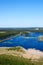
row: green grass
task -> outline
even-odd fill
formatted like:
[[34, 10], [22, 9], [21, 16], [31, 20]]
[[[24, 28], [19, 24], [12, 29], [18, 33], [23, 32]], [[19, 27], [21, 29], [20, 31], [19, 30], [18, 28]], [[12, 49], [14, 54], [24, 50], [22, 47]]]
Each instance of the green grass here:
[[[31, 59], [26, 59], [22, 57], [13, 56], [9, 55], [0, 55], [0, 65], [43, 65], [43, 62], [40, 62], [40, 59], [39, 62], [32, 62]], [[41, 61], [42, 61], [42, 60], [41, 59]]]
[[19, 57], [8, 55], [0, 55], [0, 65], [34, 65], [31, 61], [23, 58], [24, 57]]

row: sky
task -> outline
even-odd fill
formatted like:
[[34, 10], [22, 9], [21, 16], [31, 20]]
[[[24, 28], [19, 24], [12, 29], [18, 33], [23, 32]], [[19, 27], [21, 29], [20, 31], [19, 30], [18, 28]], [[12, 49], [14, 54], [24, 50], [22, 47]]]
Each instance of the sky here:
[[18, 27], [43, 27], [43, 0], [0, 0], [0, 27], [4, 27], [2, 28], [9, 27], [15, 27], [13, 28]]

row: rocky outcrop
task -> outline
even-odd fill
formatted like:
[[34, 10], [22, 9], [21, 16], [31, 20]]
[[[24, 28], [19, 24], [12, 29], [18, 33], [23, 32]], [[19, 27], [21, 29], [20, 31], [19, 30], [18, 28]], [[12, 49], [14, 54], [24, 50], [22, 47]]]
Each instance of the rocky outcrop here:
[[43, 36], [39, 36], [38, 39], [39, 41], [43, 41]]
[[24, 57], [25, 58], [34, 60], [35, 58], [35, 60], [38, 59], [43, 58], [43, 52], [35, 49], [27, 49], [27, 50], [22, 47], [18, 46], [18, 47], [6, 48], [2, 48], [1, 46], [0, 51], [0, 55], [3, 54], [16, 56]]

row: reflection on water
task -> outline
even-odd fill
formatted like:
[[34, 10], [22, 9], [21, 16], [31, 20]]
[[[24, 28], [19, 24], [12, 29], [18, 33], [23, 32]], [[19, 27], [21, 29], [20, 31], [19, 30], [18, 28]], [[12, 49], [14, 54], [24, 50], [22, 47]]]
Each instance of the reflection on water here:
[[43, 42], [39, 41], [38, 38], [39, 35], [43, 35], [43, 33], [35, 32], [31, 32], [33, 33], [28, 34], [28, 37], [22, 36], [18, 36], [9, 40], [7, 40], [3, 42], [0, 43], [0, 47], [4, 46], [8, 47], [17, 46], [21, 46], [27, 49], [29, 48], [33, 48], [43, 51]]

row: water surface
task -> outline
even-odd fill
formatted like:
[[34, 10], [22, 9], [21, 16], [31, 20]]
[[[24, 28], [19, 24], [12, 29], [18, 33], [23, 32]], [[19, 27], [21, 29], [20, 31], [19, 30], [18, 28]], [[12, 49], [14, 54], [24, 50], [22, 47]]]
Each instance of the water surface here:
[[25, 48], [25, 49], [32, 48], [33, 48], [43, 51], [43, 42], [38, 40], [38, 36], [43, 35], [43, 33], [37, 32], [30, 32], [32, 33], [28, 34], [28, 37], [25, 37], [23, 34], [22, 36], [20, 35], [9, 40], [3, 41], [5, 42], [0, 42], [0, 47], [10, 47], [17, 46], [21, 46]]

